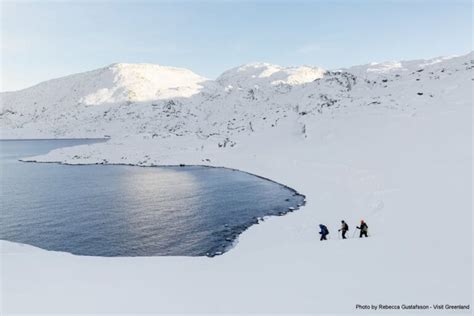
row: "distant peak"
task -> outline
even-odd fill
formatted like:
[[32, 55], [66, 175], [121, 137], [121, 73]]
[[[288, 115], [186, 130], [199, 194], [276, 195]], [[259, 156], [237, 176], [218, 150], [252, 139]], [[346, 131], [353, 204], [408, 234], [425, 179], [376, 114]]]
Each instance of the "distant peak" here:
[[245, 86], [285, 84], [296, 85], [310, 82], [322, 77], [325, 71], [324, 69], [312, 66], [308, 66], [286, 67], [263, 62], [253, 62], [230, 69], [217, 78], [217, 81], [225, 85]]

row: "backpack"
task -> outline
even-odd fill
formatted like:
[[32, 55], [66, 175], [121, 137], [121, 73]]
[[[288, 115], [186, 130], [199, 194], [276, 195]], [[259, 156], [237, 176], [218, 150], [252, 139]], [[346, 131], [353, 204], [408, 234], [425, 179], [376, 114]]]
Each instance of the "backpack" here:
[[325, 226], [323, 226], [323, 233], [325, 234], [329, 234], [329, 231], [327, 227]]
[[368, 225], [364, 222], [365, 223], [361, 225], [361, 230], [364, 231], [368, 231]]

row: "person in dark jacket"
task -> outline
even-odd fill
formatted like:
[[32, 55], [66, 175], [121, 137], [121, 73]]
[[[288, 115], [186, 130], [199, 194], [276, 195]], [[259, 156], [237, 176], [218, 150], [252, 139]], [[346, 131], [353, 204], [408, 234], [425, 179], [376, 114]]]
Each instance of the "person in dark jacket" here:
[[366, 224], [364, 220], [361, 220], [360, 226], [355, 227], [358, 229], [360, 229], [360, 238], [364, 237], [362, 236], [368, 237], [368, 225]]
[[337, 231], [341, 231], [342, 233], [342, 239], [346, 239], [346, 234], [349, 229], [349, 227], [347, 223], [343, 220], [341, 222], [341, 228]]
[[327, 240], [326, 237], [329, 233], [329, 231], [327, 227], [325, 225], [321, 224], [318, 226], [320, 227], [320, 231], [319, 233], [321, 236], [320, 240], [322, 241], [323, 240]]

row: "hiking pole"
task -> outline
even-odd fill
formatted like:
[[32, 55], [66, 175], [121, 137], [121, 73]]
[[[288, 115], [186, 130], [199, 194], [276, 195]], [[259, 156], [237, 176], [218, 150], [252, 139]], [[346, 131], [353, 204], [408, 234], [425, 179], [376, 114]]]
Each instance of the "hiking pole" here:
[[355, 228], [352, 238], [356, 237], [355, 236], [356, 230]]

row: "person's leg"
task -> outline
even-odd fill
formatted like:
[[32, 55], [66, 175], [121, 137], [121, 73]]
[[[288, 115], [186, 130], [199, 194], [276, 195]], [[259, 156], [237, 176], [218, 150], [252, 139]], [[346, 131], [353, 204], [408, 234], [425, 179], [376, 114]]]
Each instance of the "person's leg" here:
[[345, 239], [346, 239], [346, 235], [345, 237], [347, 231], [345, 230], [343, 230], [342, 233], [342, 238]]
[[368, 235], [368, 232], [366, 231], [364, 231], [364, 235], [367, 239]]

